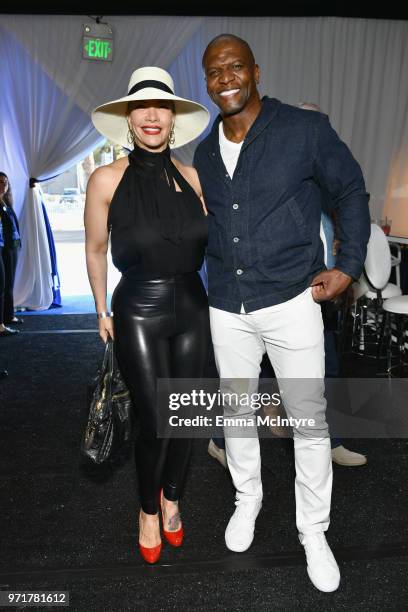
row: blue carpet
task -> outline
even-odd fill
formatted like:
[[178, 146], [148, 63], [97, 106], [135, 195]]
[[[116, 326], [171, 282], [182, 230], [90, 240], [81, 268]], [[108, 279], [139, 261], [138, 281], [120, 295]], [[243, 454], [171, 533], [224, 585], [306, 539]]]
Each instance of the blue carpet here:
[[[48, 315], [85, 314], [95, 314], [95, 307], [93, 297], [90, 293], [86, 295], [62, 296], [62, 307], [53, 307], [47, 310], [37, 311], [31, 310], [27, 310], [18, 313], [23, 316], [30, 315]], [[111, 296], [108, 294], [108, 303], [110, 303]]]

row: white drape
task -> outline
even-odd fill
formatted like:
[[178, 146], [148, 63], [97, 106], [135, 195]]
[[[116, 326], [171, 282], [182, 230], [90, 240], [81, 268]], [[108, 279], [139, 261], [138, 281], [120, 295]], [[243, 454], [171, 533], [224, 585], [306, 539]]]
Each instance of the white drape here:
[[2, 122], [2, 141], [7, 143], [7, 151], [0, 152], [0, 168], [9, 175], [15, 192], [16, 210], [21, 220], [22, 248], [19, 258], [14, 293], [16, 305], [40, 310], [48, 308], [52, 301], [52, 282], [48, 243], [38, 190], [28, 190], [29, 176], [41, 180], [57, 175], [81, 159], [102, 141], [90, 120], [90, 112], [97, 104], [125, 93], [131, 71], [142, 64], [166, 64], [170, 62], [199, 25], [201, 19], [155, 18], [128, 19], [116, 18], [110, 20], [116, 33], [120, 32], [115, 44], [115, 55], [112, 63], [93, 63], [82, 59], [81, 37], [83, 24], [89, 18], [45, 16], [2, 16], [0, 23], [0, 46], [2, 61], [3, 99], [0, 103]]
[[26, 47], [33, 60], [39, 63], [42, 67], [66, 95], [75, 100], [76, 105], [89, 114], [97, 105], [126, 93], [131, 72], [142, 65], [168, 66], [181, 51], [202, 23], [202, 18], [184, 17], [160, 17], [112, 16], [104, 18], [112, 28], [114, 37], [114, 53], [112, 62], [96, 62], [82, 59], [82, 27], [84, 23], [93, 23], [91, 18], [84, 16], [12, 16], [0, 15], [0, 24], [15, 35], [18, 40]]
[[[234, 33], [249, 41], [261, 70], [261, 92], [293, 104], [302, 100], [319, 104], [362, 166], [371, 198], [372, 217], [381, 217], [387, 195], [386, 209], [392, 211], [393, 231], [404, 225], [396, 216], [408, 208], [408, 24], [402, 21], [335, 18], [251, 18], [110, 17], [106, 19], [114, 30], [115, 46], [113, 62], [95, 64], [81, 58], [82, 24], [90, 19], [78, 16], [2, 16], [0, 20], [3, 95], [0, 104], [2, 119], [1, 133], [8, 149], [0, 152], [0, 168], [9, 173], [13, 183], [17, 183], [17, 211], [21, 210], [30, 175], [45, 178], [64, 170], [99, 141], [89, 119], [90, 110], [100, 103], [124, 94], [131, 71], [142, 65], [158, 65], [171, 70], [179, 94], [204, 102], [215, 116], [216, 110], [208, 98], [201, 68], [201, 55], [208, 41], [214, 36], [223, 32]], [[45, 249], [38, 249], [38, 260], [34, 261], [25, 239], [27, 253], [21, 257], [16, 288], [19, 303], [30, 302], [31, 306], [44, 307], [47, 300], [38, 300], [35, 285], [50, 274], [42, 259]], [[45, 244], [44, 233], [31, 225], [41, 223], [41, 215], [25, 209], [22, 218], [24, 233], [30, 233]], [[182, 160], [191, 161], [195, 145], [189, 145], [178, 153]], [[33, 288], [29, 288], [26, 277], [33, 275]], [[35, 206], [34, 200], [26, 200], [25, 207]]]
[[18, 262], [17, 274], [18, 282], [15, 287], [14, 296], [16, 305], [22, 305], [27, 308], [37, 310], [47, 309], [53, 301], [51, 264], [47, 236], [42, 209], [40, 189], [37, 187], [29, 190], [25, 199], [26, 204], [20, 218], [20, 225], [24, 239], [24, 247], [21, 251]]
[[74, 101], [67, 98], [38, 64], [34, 63], [28, 53], [11, 34], [1, 31], [1, 42], [2, 72], [4, 88], [1, 105], [2, 117], [2, 141], [6, 144], [7, 156], [1, 166], [10, 177], [16, 197], [16, 209], [21, 221], [22, 247], [19, 257], [14, 291], [15, 305], [36, 309], [47, 309], [53, 300], [50, 256], [39, 188], [29, 190], [29, 178], [34, 177], [42, 180], [58, 174], [83, 157], [83, 151], [92, 150], [101, 139], [95, 132], [89, 122], [89, 117], [75, 105]]

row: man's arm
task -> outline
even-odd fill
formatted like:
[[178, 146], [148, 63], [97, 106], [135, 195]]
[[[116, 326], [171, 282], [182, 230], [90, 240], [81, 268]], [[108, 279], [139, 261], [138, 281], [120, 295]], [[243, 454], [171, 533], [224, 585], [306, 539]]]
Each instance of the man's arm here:
[[321, 273], [314, 278], [312, 282], [314, 298], [318, 301], [334, 299], [350, 285], [353, 279], [358, 280], [361, 274], [364, 264], [370, 232], [370, 217], [368, 205], [369, 195], [366, 191], [364, 179], [360, 167], [345, 143], [341, 141], [329, 122], [327, 116], [320, 114], [318, 137], [316, 141], [316, 149], [314, 165], [315, 177], [323, 189], [327, 191], [332, 200], [337, 216], [339, 246], [336, 259], [336, 265], [333, 270]]
[[356, 280], [360, 278], [364, 264], [370, 232], [370, 216], [368, 204], [369, 199], [361, 169], [346, 144], [342, 142], [330, 124], [326, 115], [320, 115], [320, 129], [316, 145], [315, 170], [317, 180], [329, 194], [337, 214], [337, 220], [338, 238], [341, 244], [338, 250], [335, 267]]

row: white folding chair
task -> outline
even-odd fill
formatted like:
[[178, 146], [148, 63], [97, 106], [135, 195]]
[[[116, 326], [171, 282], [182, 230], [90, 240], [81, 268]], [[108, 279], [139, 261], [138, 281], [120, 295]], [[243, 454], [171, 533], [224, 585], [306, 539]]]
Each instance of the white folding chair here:
[[352, 339], [352, 349], [357, 345], [359, 351], [366, 354], [367, 332], [374, 338], [373, 344], [377, 346], [381, 331], [379, 326], [382, 304], [384, 299], [396, 297], [402, 294], [401, 290], [397, 285], [388, 282], [391, 274], [391, 252], [387, 238], [382, 229], [376, 224], [372, 222], [370, 237], [367, 247], [367, 253], [363, 273], [358, 282], [353, 284], [354, 306], [354, 317]]

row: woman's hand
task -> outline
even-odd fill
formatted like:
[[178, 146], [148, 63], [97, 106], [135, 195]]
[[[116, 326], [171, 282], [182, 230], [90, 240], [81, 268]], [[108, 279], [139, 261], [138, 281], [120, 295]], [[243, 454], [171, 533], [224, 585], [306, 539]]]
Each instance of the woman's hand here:
[[105, 317], [107, 318], [102, 318], [98, 320], [99, 324], [99, 334], [101, 338], [106, 345], [109, 337], [114, 341], [114, 332], [113, 317]]

